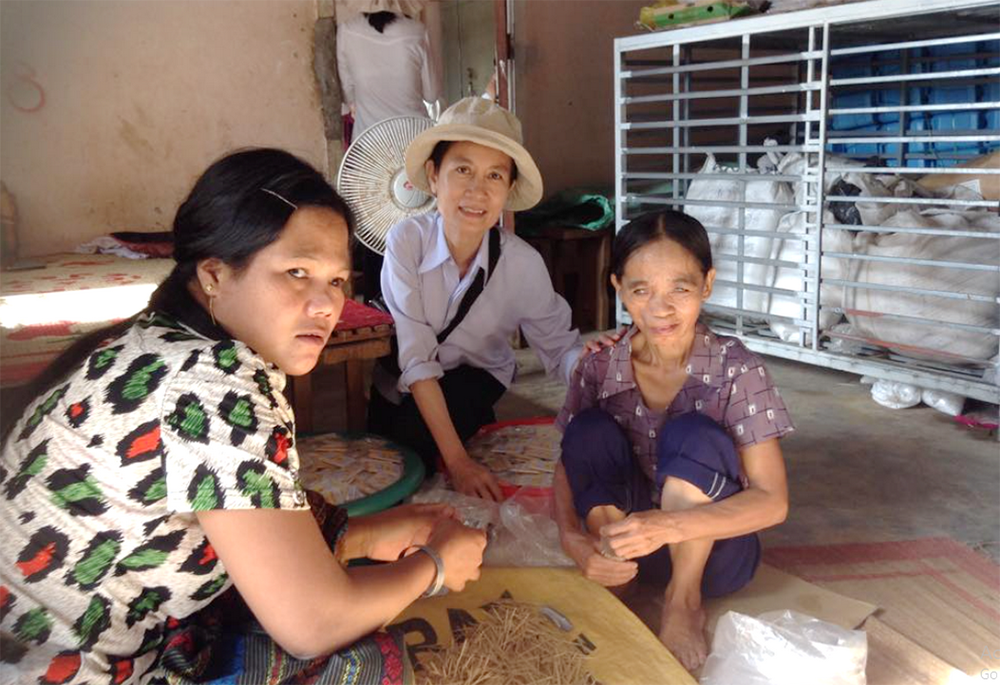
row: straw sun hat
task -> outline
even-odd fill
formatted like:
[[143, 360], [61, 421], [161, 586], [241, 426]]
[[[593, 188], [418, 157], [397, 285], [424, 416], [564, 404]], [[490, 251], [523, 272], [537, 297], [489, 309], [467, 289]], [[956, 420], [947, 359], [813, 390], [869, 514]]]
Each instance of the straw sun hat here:
[[510, 156], [517, 168], [517, 176], [506, 202], [505, 209], [516, 211], [524, 210], [534, 206], [541, 200], [543, 191], [541, 175], [531, 156], [523, 146], [520, 122], [513, 114], [490, 101], [480, 97], [467, 97], [454, 104], [443, 113], [436, 125], [420, 134], [411, 142], [406, 151], [405, 160], [407, 177], [413, 185], [430, 194], [430, 187], [424, 164], [430, 157], [436, 144], [442, 141], [463, 141], [477, 143], [500, 151]]

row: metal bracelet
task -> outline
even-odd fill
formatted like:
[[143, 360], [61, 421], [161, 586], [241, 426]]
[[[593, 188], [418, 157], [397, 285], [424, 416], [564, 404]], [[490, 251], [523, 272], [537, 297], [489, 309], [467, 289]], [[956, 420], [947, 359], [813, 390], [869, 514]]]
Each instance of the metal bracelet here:
[[443, 561], [439, 555], [433, 548], [423, 545], [417, 545], [417, 551], [426, 553], [433, 561], [435, 565], [436, 571], [434, 580], [425, 592], [420, 597], [433, 597], [439, 594], [444, 586], [445, 576], [445, 569]]

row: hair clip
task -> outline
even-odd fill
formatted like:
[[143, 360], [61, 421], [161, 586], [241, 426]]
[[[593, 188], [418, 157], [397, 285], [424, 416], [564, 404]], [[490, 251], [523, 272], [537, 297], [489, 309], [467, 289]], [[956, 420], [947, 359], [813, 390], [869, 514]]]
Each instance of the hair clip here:
[[261, 188], [262, 191], [277, 198], [288, 205], [294, 209], [292, 210], [297, 210], [298, 206], [288, 200], [278, 193], [274, 191], [267, 188]]

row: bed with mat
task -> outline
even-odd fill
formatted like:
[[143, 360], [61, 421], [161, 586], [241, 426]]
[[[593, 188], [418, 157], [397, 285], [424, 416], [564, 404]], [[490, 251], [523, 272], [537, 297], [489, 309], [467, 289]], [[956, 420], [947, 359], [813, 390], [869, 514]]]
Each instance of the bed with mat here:
[[132, 259], [110, 254], [86, 254], [62, 253], [26, 259], [0, 270], [0, 386], [7, 388], [29, 382], [77, 339], [92, 331], [129, 317], [142, 309], [157, 286], [169, 273], [175, 262], [166, 258]]

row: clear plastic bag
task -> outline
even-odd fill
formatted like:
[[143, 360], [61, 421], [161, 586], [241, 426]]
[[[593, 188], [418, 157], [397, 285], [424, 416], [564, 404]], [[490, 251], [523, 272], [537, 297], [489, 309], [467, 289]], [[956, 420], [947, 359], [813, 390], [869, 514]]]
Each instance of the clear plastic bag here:
[[429, 480], [415, 493], [408, 500], [413, 503], [443, 503], [451, 505], [456, 509], [459, 518], [465, 525], [476, 528], [490, 530], [499, 523], [499, 507], [497, 503], [476, 497], [468, 496], [447, 488], [443, 474], [439, 473]]
[[[862, 343], [847, 337], [840, 337], [837, 335], [832, 335], [827, 349], [831, 352], [839, 354], [856, 355], [861, 353], [864, 347]], [[829, 333], [834, 334], [841, 334], [847, 336], [854, 336], [855, 332], [853, 326], [848, 323], [842, 323], [836, 325], [829, 329]], [[871, 384], [876, 380], [869, 377], [863, 377], [861, 382]]]
[[730, 611], [720, 617], [715, 630], [711, 652], [703, 667], [700, 681], [701, 685], [853, 685], [866, 685], [867, 637], [863, 631], [851, 630], [793, 611], [767, 612], [756, 618]]
[[500, 523], [484, 554], [484, 566], [514, 566], [518, 567], [535, 566], [555, 567], [560, 566], [573, 566], [574, 562], [562, 551], [557, 524], [552, 517], [552, 489], [523, 487], [500, 505], [499, 513]]
[[562, 551], [557, 525], [552, 517], [552, 492], [550, 488], [522, 487], [501, 504], [461, 494], [447, 488], [443, 476], [438, 474], [409, 499], [414, 503], [447, 503], [456, 508], [459, 518], [467, 525], [488, 531], [488, 544], [484, 554], [484, 565], [525, 567], [530, 566], [573, 566], [574, 562]]

